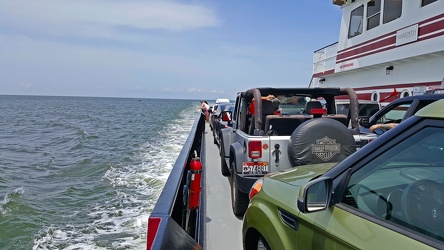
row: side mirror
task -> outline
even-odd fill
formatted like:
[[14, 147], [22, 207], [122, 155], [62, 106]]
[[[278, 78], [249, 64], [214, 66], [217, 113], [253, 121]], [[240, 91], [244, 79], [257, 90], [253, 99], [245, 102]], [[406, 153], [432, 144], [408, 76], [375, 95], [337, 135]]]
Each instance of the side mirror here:
[[301, 189], [298, 200], [298, 209], [303, 213], [308, 213], [323, 210], [329, 206], [331, 198], [333, 180], [328, 177], [321, 177], [310, 182], [304, 187]]
[[227, 111], [224, 111], [221, 113], [222, 121], [229, 122], [232, 120], [231, 117], [232, 113], [231, 115], [231, 112]]
[[359, 118], [359, 125], [365, 128], [370, 128], [371, 124], [370, 126], [369, 118], [371, 118], [367, 116], [363, 116]]

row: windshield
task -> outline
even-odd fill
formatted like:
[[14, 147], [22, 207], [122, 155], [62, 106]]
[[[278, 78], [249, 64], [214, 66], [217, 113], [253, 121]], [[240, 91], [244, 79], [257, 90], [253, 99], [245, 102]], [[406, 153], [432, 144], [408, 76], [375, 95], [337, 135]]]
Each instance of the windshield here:
[[279, 106], [282, 110], [282, 114], [292, 115], [293, 114], [300, 114], [303, 110], [305, 107], [307, 101], [305, 96], [284, 96], [279, 95], [275, 97], [280, 100], [280, 106]]
[[[378, 111], [379, 111], [380, 107], [378, 103], [360, 103], [359, 106], [359, 113], [358, 115], [359, 117], [366, 116], [370, 117]], [[337, 113], [340, 114], [348, 115], [350, 103], [345, 103], [343, 104], [337, 104]]]

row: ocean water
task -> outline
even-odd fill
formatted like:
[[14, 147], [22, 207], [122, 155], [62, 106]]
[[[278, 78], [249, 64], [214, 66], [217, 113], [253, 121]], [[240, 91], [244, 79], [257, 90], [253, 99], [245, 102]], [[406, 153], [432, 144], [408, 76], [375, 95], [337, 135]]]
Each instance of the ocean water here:
[[199, 102], [191, 100], [111, 98], [19, 96], [0, 96], [0, 249], [144, 249], [146, 245], [147, 221], [150, 214], [197, 116]]

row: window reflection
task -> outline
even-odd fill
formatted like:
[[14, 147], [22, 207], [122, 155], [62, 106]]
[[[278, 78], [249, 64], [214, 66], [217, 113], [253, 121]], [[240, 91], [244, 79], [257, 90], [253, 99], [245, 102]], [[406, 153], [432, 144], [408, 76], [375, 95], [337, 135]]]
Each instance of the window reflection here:
[[436, 0], [422, 0], [422, 2], [421, 6], [425, 6], [432, 3], [438, 1]]
[[352, 175], [347, 186], [347, 191], [341, 202], [381, 220], [388, 221], [399, 226], [415, 230], [419, 234], [442, 241], [444, 237], [444, 229], [441, 225], [444, 221], [444, 166], [443, 162], [444, 150], [444, 129], [440, 127], [426, 127], [410, 137], [400, 142], [378, 156], [354, 173]]
[[369, 30], [375, 27], [379, 26], [380, 22], [381, 2], [381, 0], [373, 0], [367, 3], [367, 30]]
[[[366, 19], [366, 23], [365, 30], [369, 30], [379, 26], [382, 24], [388, 23], [401, 17], [402, 13], [403, 4], [403, 0], [370, 0], [366, 5], [366, 13], [365, 11]], [[348, 38], [351, 38], [361, 34], [363, 32], [364, 6], [362, 5], [352, 11], [350, 18], [349, 27]], [[422, 6], [425, 6], [438, 0], [422, 0]]]
[[361, 4], [361, 6], [352, 11], [351, 14], [350, 20], [349, 33], [348, 37], [351, 38], [358, 35], [362, 33], [363, 18], [364, 12], [364, 8]]
[[384, 3], [384, 10], [383, 23], [387, 23], [400, 17], [402, 12], [402, 0], [385, 0]]

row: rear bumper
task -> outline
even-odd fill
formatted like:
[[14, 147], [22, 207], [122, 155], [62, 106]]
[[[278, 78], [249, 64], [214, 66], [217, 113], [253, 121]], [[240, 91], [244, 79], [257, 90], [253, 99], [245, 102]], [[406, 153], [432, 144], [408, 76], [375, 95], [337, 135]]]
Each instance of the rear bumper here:
[[264, 177], [262, 176], [248, 176], [248, 177], [235, 173], [237, 174], [233, 177], [236, 178], [236, 182], [238, 187], [241, 192], [248, 194], [250, 190], [253, 185], [258, 179]]

